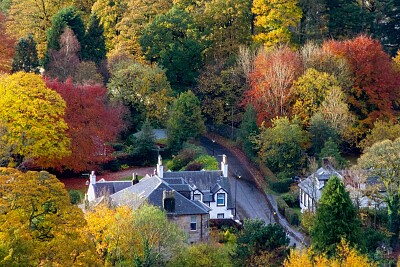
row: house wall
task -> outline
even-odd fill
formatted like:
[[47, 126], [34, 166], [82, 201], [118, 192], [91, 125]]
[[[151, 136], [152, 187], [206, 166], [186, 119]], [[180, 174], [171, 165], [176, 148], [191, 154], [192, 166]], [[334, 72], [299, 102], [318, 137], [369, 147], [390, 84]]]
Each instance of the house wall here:
[[92, 184], [89, 184], [88, 190], [87, 193], [89, 202], [92, 201], [94, 201], [96, 197], [95, 194], [94, 188]]
[[[210, 202], [210, 205], [209, 205], [212, 210], [210, 212], [210, 218], [212, 219], [216, 219], [218, 218], [218, 214], [224, 214], [224, 218], [227, 219], [233, 218], [232, 210], [227, 209], [227, 197], [228, 195], [225, 190], [221, 189], [215, 193], [214, 196], [214, 202]], [[217, 203], [217, 194], [220, 193], [225, 193], [225, 197], [224, 206], [218, 206]]]
[[[209, 236], [209, 215], [207, 214], [202, 214], [200, 215], [191, 215], [175, 216], [171, 216], [173, 217], [168, 216], [170, 220], [176, 223], [179, 227], [181, 229], [186, 233], [188, 237], [188, 241], [191, 243], [203, 242], [208, 240]], [[196, 216], [197, 228], [195, 231], [192, 231], [190, 226], [191, 224], [191, 216]]]

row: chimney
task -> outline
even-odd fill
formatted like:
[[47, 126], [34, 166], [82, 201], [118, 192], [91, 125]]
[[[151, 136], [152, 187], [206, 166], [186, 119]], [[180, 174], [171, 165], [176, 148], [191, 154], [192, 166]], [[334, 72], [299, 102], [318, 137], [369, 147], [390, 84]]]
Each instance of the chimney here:
[[90, 184], [96, 184], [96, 176], [94, 171], [92, 171], [90, 175]]
[[222, 156], [221, 169], [223, 177], [228, 177], [228, 166], [227, 157], [224, 153]]
[[137, 173], [133, 173], [132, 176], [132, 185], [134, 185], [138, 183], [139, 181], [137, 175]]
[[163, 171], [162, 158], [160, 154], [158, 157], [157, 169], [157, 173], [158, 177], [163, 178]]
[[175, 212], [175, 195], [174, 197], [175, 191], [173, 190], [169, 191], [165, 190], [163, 192], [163, 205], [164, 211], [165, 209], [167, 213], [171, 213]]

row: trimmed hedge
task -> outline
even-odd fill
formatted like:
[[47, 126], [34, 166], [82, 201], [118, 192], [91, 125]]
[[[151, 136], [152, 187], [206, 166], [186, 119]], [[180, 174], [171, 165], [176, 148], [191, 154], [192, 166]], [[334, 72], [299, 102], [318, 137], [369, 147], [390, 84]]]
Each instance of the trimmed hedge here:
[[271, 189], [275, 191], [276, 192], [281, 193], [285, 193], [289, 192], [292, 181], [291, 179], [286, 179], [284, 180], [280, 180], [276, 182], [272, 182], [270, 183]]
[[279, 213], [284, 216], [285, 214], [285, 210], [289, 208], [289, 207], [285, 201], [284, 201], [282, 197], [278, 196], [277, 198], [276, 196], [276, 200], [278, 208]]

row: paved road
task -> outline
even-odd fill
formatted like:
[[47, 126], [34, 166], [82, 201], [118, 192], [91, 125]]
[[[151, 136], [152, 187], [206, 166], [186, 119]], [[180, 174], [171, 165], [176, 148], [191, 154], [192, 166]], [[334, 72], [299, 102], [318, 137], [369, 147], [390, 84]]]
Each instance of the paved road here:
[[[271, 212], [270, 206], [267, 200], [267, 196], [270, 200], [270, 202], [277, 210], [276, 203], [271, 195], [266, 196], [256, 185], [253, 177], [246, 167], [242, 165], [237, 157], [229, 151], [230, 150], [211, 140], [203, 136], [200, 140], [201, 144], [207, 151], [211, 155], [215, 156], [220, 163], [223, 153], [228, 157], [228, 169], [231, 188], [233, 191], [233, 197], [235, 200], [235, 191], [237, 188], [236, 197], [236, 202], [237, 212], [240, 219], [249, 218], [255, 219], [257, 218], [269, 223], [276, 223], [275, 218], [279, 218], [279, 224], [283, 226], [288, 234], [290, 241], [290, 245], [303, 246], [298, 240], [303, 240], [304, 238], [302, 234], [290, 228], [290, 226], [284, 218], [278, 214], [273, 215], [273, 209]], [[234, 178], [240, 176], [240, 179]]]
[[[233, 201], [235, 198], [235, 191], [237, 187], [236, 197], [237, 211], [240, 218], [258, 218], [263, 220], [268, 223], [275, 223], [275, 222], [270, 210], [265, 196], [261, 190], [257, 188], [253, 181], [252, 176], [246, 168], [244, 168], [235, 155], [230, 152], [229, 150], [215, 142], [203, 136], [200, 141], [202, 146], [205, 147], [208, 153], [215, 156], [220, 163], [222, 154], [227, 155], [229, 177], [232, 191], [233, 189]], [[241, 178], [234, 178], [239, 176]]]

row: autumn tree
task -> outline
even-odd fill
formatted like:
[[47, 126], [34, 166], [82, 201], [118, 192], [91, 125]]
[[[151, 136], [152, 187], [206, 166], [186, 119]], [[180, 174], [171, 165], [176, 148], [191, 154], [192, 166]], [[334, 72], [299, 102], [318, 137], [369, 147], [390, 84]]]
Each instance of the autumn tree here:
[[0, 10], [0, 51], [2, 51], [0, 57], [0, 72], [9, 72], [11, 71], [11, 67], [12, 61], [15, 51], [14, 44], [15, 46], [15, 41], [11, 36], [6, 33], [6, 18]]
[[379, 42], [369, 37], [363, 35], [350, 40], [340, 42], [336, 41], [329, 41], [324, 44], [324, 47], [331, 50], [335, 54], [344, 56], [350, 64], [354, 79], [353, 85], [349, 91], [345, 91], [351, 111], [355, 113], [359, 122], [358, 128], [361, 133], [365, 133], [367, 128], [371, 128], [376, 119], [393, 118], [394, 114], [394, 106], [399, 96], [400, 81], [399, 77], [399, 73], [394, 70], [389, 57], [383, 50]]
[[69, 5], [71, 1], [63, 0], [58, 1], [46, 0], [13, 0], [8, 14], [9, 21], [7, 23], [7, 32], [16, 39], [20, 39], [32, 33], [34, 39], [38, 46], [38, 53], [39, 57], [43, 57], [46, 47], [46, 31], [52, 26], [52, 18], [60, 9]]
[[200, 108], [200, 103], [197, 97], [190, 91], [188, 91], [180, 94], [178, 99], [176, 99], [172, 107], [169, 119], [167, 123], [168, 137], [168, 146], [177, 152], [181, 148], [184, 142], [190, 139], [196, 138], [200, 136], [205, 131], [205, 127], [203, 119]]
[[165, 125], [166, 118], [168, 115], [168, 108], [173, 101], [171, 88], [166, 76], [165, 71], [156, 65], [151, 66], [132, 61], [124, 61], [114, 67], [112, 72], [112, 76], [108, 84], [108, 89], [112, 99], [120, 101], [129, 108], [132, 114], [133, 127], [137, 127], [147, 119], [154, 125]]
[[139, 41], [147, 25], [152, 22], [157, 15], [161, 15], [167, 13], [172, 6], [172, 0], [133, 0], [126, 3], [127, 7], [116, 27], [120, 34], [120, 41], [118, 45], [120, 46], [137, 60], [143, 59], [144, 55]]
[[243, 104], [252, 104], [257, 112], [257, 123], [260, 125], [263, 120], [268, 124], [270, 124], [270, 120], [278, 116], [284, 116], [289, 114], [289, 102], [293, 96], [292, 87], [293, 82], [299, 75], [301, 64], [298, 54], [287, 47], [281, 47], [276, 49], [268, 50], [261, 49], [254, 61], [254, 71], [249, 74], [250, 85], [251, 87], [245, 94]]
[[260, 132], [255, 141], [256, 145], [259, 150], [258, 155], [273, 172], [283, 172], [289, 176], [297, 172], [300, 167], [304, 165], [304, 155], [303, 151], [307, 148], [308, 137], [306, 133], [296, 121], [290, 122], [287, 117], [278, 117], [272, 120], [272, 126], [269, 128], [262, 126]]
[[63, 185], [55, 176], [43, 171], [39, 172], [30, 171], [25, 173], [9, 168], [0, 168], [0, 186], [1, 190], [0, 197], [0, 225], [0, 266], [34, 266], [43, 265], [52, 266], [56, 265], [61, 266], [100, 266], [95, 249], [87, 234], [81, 229], [87, 227], [82, 212], [78, 207], [70, 205], [68, 194]]
[[210, 61], [224, 59], [230, 56], [237, 54], [240, 45], [249, 45], [251, 40], [252, 28], [253, 23], [252, 20], [251, 3], [246, 0], [215, 0], [213, 1], [204, 1], [204, 11], [199, 13], [197, 17], [196, 24], [199, 25], [200, 29], [204, 29], [202, 34], [207, 41], [207, 48], [205, 51], [205, 55], [206, 61]]
[[309, 124], [310, 117], [316, 112], [324, 100], [329, 91], [334, 87], [339, 87], [337, 80], [332, 76], [326, 73], [322, 73], [312, 68], [306, 70], [306, 72], [293, 83], [293, 94], [294, 102], [292, 111], [294, 115], [298, 115], [302, 123], [307, 127]]
[[298, 4], [298, 0], [291, 0], [283, 2], [274, 0], [254, 0], [252, 3], [252, 11], [254, 15], [254, 24], [256, 28], [254, 40], [267, 46], [273, 46], [280, 43], [283, 44], [290, 43], [292, 38], [292, 34], [290, 30], [296, 27], [299, 23], [302, 16], [302, 11]]
[[101, 25], [103, 25], [104, 29], [104, 34], [106, 46], [106, 50], [109, 51], [113, 50], [119, 41], [120, 30], [118, 30], [116, 26], [122, 20], [123, 16], [127, 9], [127, 1], [114, 1], [102, 0], [98, 0], [94, 2], [92, 8], [92, 12], [98, 16], [100, 20]]
[[67, 135], [71, 140], [71, 154], [60, 159], [51, 161], [52, 167], [62, 170], [67, 169], [78, 172], [96, 168], [96, 164], [103, 163], [110, 159], [111, 155], [110, 150], [109, 143], [114, 142], [122, 127], [122, 111], [121, 107], [111, 105], [107, 100], [107, 89], [100, 85], [74, 85], [70, 79], [63, 83], [56, 80], [47, 80], [47, 86], [60, 94], [65, 101], [67, 105], [65, 113], [65, 120], [68, 125]]
[[80, 49], [80, 44], [76, 37], [74, 33], [69, 27], [64, 27], [63, 33], [60, 37], [60, 46], [59, 50], [50, 50], [48, 56], [49, 61], [47, 65], [45, 74], [53, 78], [57, 78], [61, 81], [65, 81], [69, 77], [73, 77], [80, 63], [79, 57]]
[[92, 212], [87, 213], [86, 218], [88, 222], [87, 231], [91, 234], [99, 256], [105, 265], [153, 266], [164, 266], [174, 255], [178, 255], [183, 247], [185, 238], [181, 230], [179, 230], [177, 225], [167, 220], [166, 214], [157, 207], [145, 205], [135, 210], [125, 206], [118, 207], [114, 210], [101, 205]]
[[365, 150], [370, 147], [374, 144], [385, 140], [389, 140], [393, 141], [398, 138], [400, 137], [400, 124], [396, 123], [392, 121], [387, 121], [377, 120], [374, 124], [373, 128], [369, 131], [364, 139], [360, 141], [359, 146], [361, 149]]
[[69, 147], [70, 142], [66, 135], [67, 125], [64, 120], [65, 107], [65, 103], [60, 95], [46, 86], [39, 75], [28, 73], [19, 72], [9, 76], [4, 76], [0, 78], [0, 125], [3, 125], [4, 133], [0, 137], [1, 157], [2, 165], [16, 166], [22, 168], [25, 164], [33, 162], [35, 164], [42, 167], [49, 167], [49, 161], [66, 156], [70, 154]]
[[350, 247], [349, 243], [342, 239], [342, 241], [337, 245], [334, 257], [328, 258], [324, 255], [316, 255], [312, 248], [310, 248], [306, 251], [296, 250], [291, 250], [289, 257], [285, 261], [283, 265], [285, 267], [334, 267], [341, 266], [364, 267], [375, 267], [378, 265], [369, 259], [367, 255], [362, 254], [354, 248]]
[[28, 72], [37, 73], [39, 72], [39, 65], [38, 56], [36, 48], [36, 43], [31, 35], [29, 35], [25, 38], [21, 38], [18, 42], [16, 48], [15, 54], [12, 63], [12, 73], [20, 71]]
[[199, 40], [199, 34], [192, 17], [186, 12], [174, 7], [165, 14], [157, 15], [153, 21], [147, 25], [140, 40], [140, 44], [147, 60], [158, 63], [161, 66], [166, 69], [166, 74], [169, 81], [175, 90], [179, 92], [178, 87], [182, 87], [193, 85], [197, 76], [202, 62], [201, 53], [203, 48]]
[[379, 177], [382, 182], [385, 189], [385, 195], [382, 196], [384, 201], [386, 202], [389, 221], [388, 223], [391, 234], [391, 243], [393, 246], [397, 244], [400, 228], [400, 217], [398, 211], [400, 208], [400, 155], [400, 137], [392, 141], [390, 140], [379, 141], [370, 147], [365, 149], [363, 154], [358, 161], [358, 166], [362, 169], [368, 169], [371, 175]]
[[336, 246], [340, 243], [342, 238], [348, 240], [350, 246], [353, 247], [359, 242], [361, 224], [357, 216], [357, 212], [343, 183], [338, 177], [332, 176], [326, 184], [322, 192], [322, 195], [318, 203], [315, 220], [313, 227], [311, 230], [311, 241], [313, 249], [318, 253], [325, 253], [330, 257], [335, 255]]
[[92, 61], [99, 65], [102, 61], [106, 59], [106, 50], [103, 25], [101, 24], [99, 19], [96, 14], [92, 14], [89, 18], [87, 28], [85, 34], [84, 39], [81, 44], [82, 48], [82, 59], [86, 61]]

